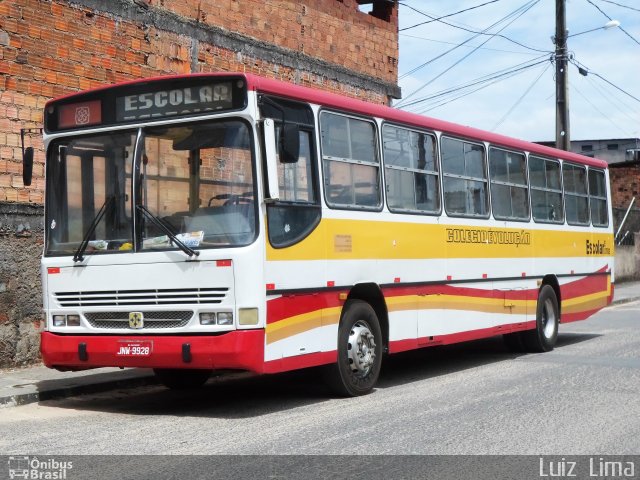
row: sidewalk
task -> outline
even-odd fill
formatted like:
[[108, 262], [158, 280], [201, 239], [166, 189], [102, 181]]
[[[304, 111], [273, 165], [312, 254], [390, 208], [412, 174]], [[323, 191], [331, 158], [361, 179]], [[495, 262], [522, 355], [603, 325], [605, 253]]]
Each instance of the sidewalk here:
[[[27, 404], [51, 399], [112, 390], [118, 388], [128, 388], [145, 385], [158, 384], [151, 369], [133, 369], [103, 368], [78, 372], [59, 372], [39, 365], [30, 367], [0, 370], [0, 408]], [[640, 281], [623, 283], [615, 286], [613, 303], [617, 304], [640, 300]]]

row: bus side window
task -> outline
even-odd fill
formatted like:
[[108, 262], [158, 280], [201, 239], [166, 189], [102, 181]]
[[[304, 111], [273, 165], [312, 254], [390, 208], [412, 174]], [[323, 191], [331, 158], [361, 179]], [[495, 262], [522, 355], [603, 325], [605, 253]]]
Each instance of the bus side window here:
[[532, 213], [535, 221], [541, 223], [564, 223], [562, 187], [560, 172], [560, 163], [555, 160], [546, 159], [534, 156], [529, 156], [529, 173]]
[[605, 179], [605, 175], [603, 171], [597, 170], [590, 168], [588, 173], [589, 185], [589, 198], [591, 218], [593, 226], [600, 227], [608, 227], [608, 221], [607, 194]]
[[326, 198], [328, 205], [343, 208], [372, 208], [376, 209], [381, 206], [380, 175], [380, 168], [376, 145], [376, 136], [375, 125], [370, 121], [348, 117], [343, 115], [326, 112], [321, 112], [321, 141], [324, 172], [324, 182], [326, 190]]
[[383, 152], [385, 168], [385, 175], [388, 207], [392, 211], [412, 211], [435, 214], [440, 211], [440, 202], [436, 140], [434, 135], [389, 125], [385, 125], [382, 132], [383, 140]]
[[496, 219], [507, 220], [529, 220], [529, 205], [525, 157], [524, 153], [518, 153], [490, 147], [489, 154], [491, 193], [493, 214]]
[[484, 146], [452, 138], [442, 137], [441, 142], [441, 147], [444, 193], [444, 203], [447, 214], [455, 216], [465, 216], [484, 217], [488, 216], [488, 193], [486, 172], [484, 162]]
[[589, 213], [587, 185], [586, 167], [570, 164], [565, 162], [562, 166], [565, 196], [565, 206], [567, 223], [573, 225], [589, 225]]

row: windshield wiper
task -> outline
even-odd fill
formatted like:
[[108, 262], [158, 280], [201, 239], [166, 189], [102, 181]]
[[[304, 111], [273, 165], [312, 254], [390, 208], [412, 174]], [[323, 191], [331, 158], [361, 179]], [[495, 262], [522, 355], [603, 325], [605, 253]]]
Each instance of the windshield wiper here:
[[161, 219], [157, 217], [152, 213], [145, 207], [141, 205], [137, 205], [136, 208], [149, 218], [152, 222], [155, 225], [165, 232], [170, 239], [177, 247], [190, 257], [196, 256], [195, 257], [199, 256], [200, 252], [189, 247], [177, 238], [175, 234]]
[[81, 243], [75, 253], [73, 259], [74, 262], [82, 261], [85, 257], [83, 255], [89, 243], [91, 237], [94, 233], [97, 226], [102, 218], [105, 214], [107, 210], [111, 207], [115, 198], [114, 196], [111, 196], [106, 199], [104, 203], [92, 221], [88, 229], [83, 238]]

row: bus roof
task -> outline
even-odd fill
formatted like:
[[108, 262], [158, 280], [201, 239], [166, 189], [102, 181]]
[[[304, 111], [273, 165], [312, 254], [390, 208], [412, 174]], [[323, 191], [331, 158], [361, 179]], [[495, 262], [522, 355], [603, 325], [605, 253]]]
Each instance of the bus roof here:
[[[271, 94], [290, 99], [312, 103], [352, 113], [382, 118], [388, 121], [426, 129], [441, 131], [451, 135], [481, 141], [486, 141], [497, 146], [524, 151], [549, 157], [561, 159], [606, 169], [608, 165], [605, 161], [553, 148], [466, 126], [411, 113], [398, 109], [368, 102], [309, 87], [296, 85], [283, 81], [246, 73], [230, 72], [202, 73], [156, 77], [132, 80], [115, 85], [108, 85], [91, 90], [94, 93], [128, 85], [135, 85], [173, 78], [220, 77], [230, 75], [246, 77], [248, 90]], [[53, 103], [87, 93], [86, 90], [48, 101], [45, 108]]]

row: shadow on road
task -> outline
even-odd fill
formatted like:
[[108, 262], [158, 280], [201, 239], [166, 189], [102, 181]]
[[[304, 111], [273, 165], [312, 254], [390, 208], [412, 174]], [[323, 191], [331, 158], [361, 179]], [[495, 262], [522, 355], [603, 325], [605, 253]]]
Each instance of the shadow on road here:
[[[248, 374], [226, 374], [215, 376], [200, 390], [173, 391], [158, 385], [138, 386], [44, 402], [40, 403], [51, 407], [136, 415], [158, 415], [232, 419], [256, 417], [309, 405], [332, 401], [335, 399], [322, 382], [320, 369], [316, 368], [273, 375], [255, 376]], [[507, 350], [500, 337], [486, 339], [446, 346], [439, 346], [406, 352], [386, 357], [377, 388], [384, 389], [450, 374], [472, 368], [511, 360], [526, 354], [515, 354]], [[598, 337], [594, 334], [563, 333], [558, 336], [557, 350]], [[357, 401], [357, 399], [344, 399], [343, 401]]]

